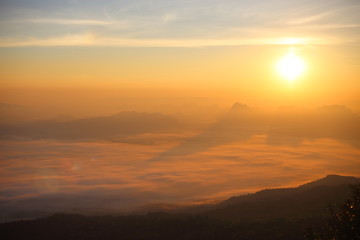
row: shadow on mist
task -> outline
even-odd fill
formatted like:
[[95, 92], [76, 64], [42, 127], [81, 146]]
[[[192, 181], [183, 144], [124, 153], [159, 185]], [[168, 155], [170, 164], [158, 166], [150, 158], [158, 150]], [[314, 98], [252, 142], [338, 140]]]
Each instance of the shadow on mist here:
[[344, 106], [340, 105], [323, 106], [313, 111], [306, 111], [294, 108], [286, 108], [280, 109], [276, 114], [262, 113], [257, 111], [244, 104], [235, 103], [227, 115], [220, 121], [196, 136], [188, 139], [183, 143], [168, 150], [149, 160], [150, 162], [155, 161], [167, 160], [171, 157], [178, 156], [183, 156], [206, 151], [211, 148], [227, 144], [233, 142], [243, 142], [255, 135], [266, 135], [266, 145], [282, 145], [296, 147], [300, 145], [303, 140], [314, 140], [322, 138], [331, 138], [352, 146], [356, 148], [360, 148], [360, 117]]

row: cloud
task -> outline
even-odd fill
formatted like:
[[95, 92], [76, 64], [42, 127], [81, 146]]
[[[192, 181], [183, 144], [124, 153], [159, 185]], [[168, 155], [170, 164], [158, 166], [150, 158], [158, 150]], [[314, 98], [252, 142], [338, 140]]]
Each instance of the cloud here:
[[[304, 140], [296, 146], [286, 145], [267, 145], [266, 135], [254, 135], [246, 140], [226, 141], [209, 147], [204, 151], [199, 151], [181, 155], [167, 155], [167, 160], [151, 162], [149, 160], [171, 149], [184, 140], [179, 133], [177, 142], [170, 136], [171, 140], [149, 145], [103, 142], [65, 142], [49, 140], [25, 141], [1, 141], [1, 164], [0, 168], [2, 179], [0, 184], [1, 194], [0, 208], [3, 219], [13, 215], [17, 212], [26, 211], [74, 211], [104, 210], [131, 211], [138, 207], [151, 203], [167, 202], [174, 203], [188, 203], [209, 200], [217, 200], [266, 188], [294, 186], [322, 177], [328, 174], [358, 175], [360, 168], [359, 162], [360, 150], [349, 145], [330, 139]], [[325, 114], [334, 110], [325, 108]], [[193, 132], [191, 136], [197, 136], [199, 132]]]
[[36, 46], [107, 46], [130, 47], [200, 47], [223, 46], [259, 45], [292, 44], [290, 45], [305, 44], [335, 44], [340, 42], [336, 40], [328, 41], [330, 40], [311, 38], [304, 39], [296, 38], [292, 38], [290, 41], [289, 38], [253, 38], [211, 39], [164, 39], [128, 38], [106, 37], [99, 36], [91, 32], [87, 33], [75, 35], [67, 35], [58, 37], [44, 38], [17, 39], [9, 38], [0, 38], [0, 47]]
[[[307, 44], [346, 44], [350, 42], [359, 42], [358, 38], [354, 39], [354, 33], [348, 32], [340, 34], [334, 32], [330, 29], [355, 28], [359, 25], [354, 11], [360, 5], [355, 0], [342, 4], [337, 1], [332, 1], [328, 3], [308, 1], [292, 2], [281, 0], [273, 0], [259, 3], [236, 1], [209, 1], [205, 3], [201, 1], [193, 1], [190, 6], [182, 1], [159, 1], [150, 4], [146, 1], [126, 2], [109, 2], [93, 1], [85, 6], [82, 1], [76, 2], [71, 1], [61, 5], [55, 2], [45, 4], [41, 1], [36, 1], [32, 3], [7, 3], [1, 11], [3, 17], [0, 18], [0, 47], [23, 46], [113, 46], [136, 47], [192, 47], [272, 44], [276, 40], [290, 37], [294, 35], [302, 39], [307, 39]], [[97, 35], [95, 38], [88, 35]]]
[[315, 25], [307, 26], [307, 28], [312, 29], [338, 29], [355, 28], [360, 28], [360, 24], [325, 24], [319, 25], [313, 24]]
[[311, 23], [323, 18], [330, 15], [333, 12], [325, 12], [327, 13], [322, 13], [314, 15], [301, 18], [295, 19], [290, 19], [287, 23], [287, 24], [292, 25], [296, 25], [308, 23]]
[[116, 24], [117, 25], [121, 24], [121, 22], [109, 21], [96, 20], [88, 19], [32, 19], [26, 21], [32, 23], [52, 24], [74, 25], [112, 25]]

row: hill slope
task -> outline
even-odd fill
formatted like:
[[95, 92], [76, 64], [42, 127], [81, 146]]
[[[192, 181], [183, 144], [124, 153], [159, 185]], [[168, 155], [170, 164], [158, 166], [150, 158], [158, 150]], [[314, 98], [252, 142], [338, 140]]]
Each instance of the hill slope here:
[[250, 220], [267, 220], [281, 218], [285, 218], [289, 219], [293, 218], [322, 216], [326, 214], [328, 205], [342, 202], [350, 196], [351, 190], [347, 185], [360, 183], [360, 178], [334, 175], [329, 175], [324, 178], [302, 185], [296, 188], [278, 189], [270, 189], [262, 190], [253, 194], [243, 196], [233, 197], [219, 204], [212, 207], [214, 209], [203, 212], [205, 215], [217, 218], [235, 221]]

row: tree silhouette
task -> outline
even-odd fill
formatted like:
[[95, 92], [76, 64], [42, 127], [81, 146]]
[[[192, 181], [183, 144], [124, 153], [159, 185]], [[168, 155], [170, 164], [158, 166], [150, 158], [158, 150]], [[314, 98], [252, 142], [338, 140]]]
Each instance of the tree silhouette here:
[[315, 232], [311, 230], [307, 237], [312, 240], [360, 240], [360, 184], [355, 185], [351, 185], [352, 191], [352, 196], [348, 199], [341, 205], [335, 208], [331, 206], [329, 210], [330, 212], [330, 217], [327, 225], [325, 229], [321, 232]]

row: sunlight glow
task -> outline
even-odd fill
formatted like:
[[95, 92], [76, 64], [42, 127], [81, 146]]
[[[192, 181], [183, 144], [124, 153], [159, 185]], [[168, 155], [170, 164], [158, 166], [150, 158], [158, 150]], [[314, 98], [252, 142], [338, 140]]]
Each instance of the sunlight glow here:
[[277, 65], [277, 69], [281, 76], [287, 80], [289, 81], [293, 81], [295, 80], [304, 72], [305, 68], [305, 64], [303, 60], [295, 54], [293, 50], [289, 50], [288, 54], [278, 61]]
[[286, 38], [284, 39], [285, 38], [278, 40], [274, 43], [276, 44], [285, 45], [291, 45], [306, 44], [308, 41], [308, 39], [302, 38]]

